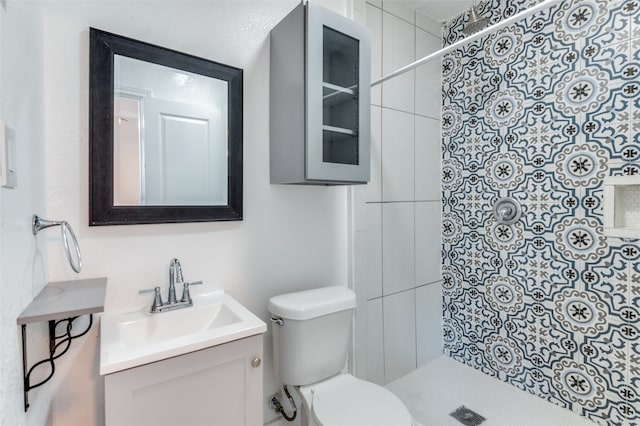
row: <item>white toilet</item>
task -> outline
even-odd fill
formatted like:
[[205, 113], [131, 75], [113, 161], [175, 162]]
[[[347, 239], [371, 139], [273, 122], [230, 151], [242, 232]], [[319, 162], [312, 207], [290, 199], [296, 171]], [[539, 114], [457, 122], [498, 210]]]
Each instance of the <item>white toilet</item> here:
[[385, 388], [341, 372], [344, 368], [350, 343], [353, 313], [356, 305], [354, 292], [344, 287], [325, 287], [276, 296], [270, 299], [268, 307], [274, 321], [273, 330], [274, 360], [275, 374], [283, 384], [296, 386], [302, 398], [301, 417], [301, 426], [414, 426], [411, 415], [401, 401]]

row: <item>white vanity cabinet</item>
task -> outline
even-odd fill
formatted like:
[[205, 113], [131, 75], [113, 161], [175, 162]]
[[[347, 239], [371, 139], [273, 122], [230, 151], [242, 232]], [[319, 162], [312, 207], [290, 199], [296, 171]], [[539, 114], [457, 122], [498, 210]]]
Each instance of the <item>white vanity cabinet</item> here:
[[270, 54], [270, 160], [272, 183], [329, 185], [366, 183], [370, 177], [370, 36], [367, 28], [310, 2], [299, 5], [271, 31]]
[[198, 426], [211, 425], [218, 426], [259, 426], [263, 424], [262, 409], [263, 369], [262, 362], [263, 350], [262, 335], [256, 335], [227, 343], [110, 374], [105, 376], [106, 426]]

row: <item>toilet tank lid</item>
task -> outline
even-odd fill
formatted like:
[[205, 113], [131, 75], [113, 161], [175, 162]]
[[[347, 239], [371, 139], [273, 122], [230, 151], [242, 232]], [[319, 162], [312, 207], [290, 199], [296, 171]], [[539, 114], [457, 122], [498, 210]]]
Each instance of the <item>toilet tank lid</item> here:
[[269, 312], [284, 319], [299, 320], [305, 320], [337, 312], [356, 308], [356, 297], [354, 292], [346, 287], [330, 286], [280, 295], [272, 297], [269, 301], [268, 306]]

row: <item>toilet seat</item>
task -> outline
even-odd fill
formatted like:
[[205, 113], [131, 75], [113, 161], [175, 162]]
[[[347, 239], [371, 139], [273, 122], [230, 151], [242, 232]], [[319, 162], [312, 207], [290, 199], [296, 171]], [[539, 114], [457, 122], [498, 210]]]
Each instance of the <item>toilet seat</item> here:
[[411, 415], [398, 397], [386, 389], [373, 383], [358, 379], [348, 374], [336, 376], [325, 381], [308, 387], [311, 393], [311, 411], [316, 422], [322, 426], [412, 426], [413, 422]]

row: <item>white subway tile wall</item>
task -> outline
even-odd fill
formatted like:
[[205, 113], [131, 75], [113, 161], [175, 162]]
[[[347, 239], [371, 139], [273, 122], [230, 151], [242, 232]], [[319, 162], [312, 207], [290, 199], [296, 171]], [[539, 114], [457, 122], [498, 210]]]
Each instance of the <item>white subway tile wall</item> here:
[[[413, 370], [418, 366], [442, 353], [442, 298], [440, 282], [441, 249], [440, 224], [442, 191], [440, 181], [441, 137], [440, 133], [441, 77], [440, 65], [436, 64], [418, 69], [374, 88], [372, 94], [372, 175], [370, 184], [353, 188], [353, 221], [358, 234], [354, 251], [366, 250], [365, 258], [355, 253], [354, 262], [366, 262], [366, 279], [359, 275], [356, 291], [365, 295], [367, 302], [356, 309], [356, 328], [355, 373], [360, 377], [383, 384]], [[441, 24], [415, 12], [399, 2], [389, 1], [367, 1], [365, 21], [372, 34], [372, 74], [374, 80], [438, 49], [441, 44]], [[366, 334], [366, 351], [362, 350], [362, 333]], [[366, 244], [360, 234], [366, 232]], [[362, 271], [356, 263], [353, 270]]]

